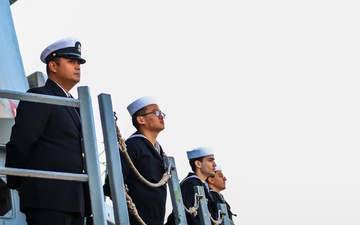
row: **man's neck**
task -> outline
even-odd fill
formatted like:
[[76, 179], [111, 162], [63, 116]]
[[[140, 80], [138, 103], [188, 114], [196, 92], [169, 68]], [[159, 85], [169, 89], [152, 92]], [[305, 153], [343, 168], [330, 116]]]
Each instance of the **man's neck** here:
[[141, 130], [140, 132], [151, 142], [154, 147], [155, 147], [156, 140], [158, 133], [153, 132], [145, 130]]
[[195, 173], [200, 179], [201, 180], [204, 182], [206, 180], [207, 176], [202, 173], [200, 173], [202, 172], [198, 170], [198, 171], [195, 172]]
[[213, 186], [209, 184], [209, 188], [218, 193], [219, 195], [220, 193], [220, 189]]

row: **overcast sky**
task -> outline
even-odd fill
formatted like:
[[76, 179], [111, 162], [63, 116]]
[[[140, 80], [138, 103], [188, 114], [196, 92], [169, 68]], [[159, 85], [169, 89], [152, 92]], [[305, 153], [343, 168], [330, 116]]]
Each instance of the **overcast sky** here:
[[[222, 165], [224, 174], [228, 178], [227, 188], [223, 193], [236, 215], [235, 224], [240, 225], [360, 225], [360, 153], [359, 149], [360, 125], [359, 85], [360, 77], [360, 5], [358, 1], [336, 0], [271, 1], [257, 0], [248, 1], [146, 0], [127, 1], [61, 0], [18, 0], [11, 8], [26, 74], [38, 71], [45, 73], [45, 66], [40, 60], [40, 53], [49, 44], [64, 37], [75, 36], [82, 42], [82, 55], [88, 62], [82, 66], [82, 79], [79, 86], [89, 86], [93, 98], [95, 115], [98, 122], [97, 96], [101, 93], [111, 94], [114, 109], [119, 117], [118, 124], [124, 138], [135, 131], [126, 108], [133, 100], [144, 95], [151, 95], [159, 99], [161, 110], [167, 114], [165, 130], [159, 134], [158, 139], [167, 154], [175, 157], [179, 178], [183, 179], [190, 170], [185, 152], [199, 146], [209, 146], [214, 148], [217, 163]], [[101, 133], [101, 126], [96, 121], [97, 128]], [[77, 96], [76, 87], [71, 92]], [[97, 141], [104, 140], [100, 134]]]

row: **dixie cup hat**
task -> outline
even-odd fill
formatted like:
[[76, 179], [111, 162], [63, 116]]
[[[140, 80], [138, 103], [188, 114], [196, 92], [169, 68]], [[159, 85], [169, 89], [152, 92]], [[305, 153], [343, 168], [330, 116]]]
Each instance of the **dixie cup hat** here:
[[211, 155], [214, 155], [214, 153], [212, 149], [213, 148], [205, 147], [200, 147], [196, 148], [190, 151], [187, 151], [187, 156], [189, 160], [192, 159], [203, 157]]
[[127, 108], [127, 109], [131, 116], [133, 116], [134, 113], [143, 108], [149, 105], [154, 104], [158, 104], [158, 100], [151, 96], [145, 96], [136, 100], [130, 104]]

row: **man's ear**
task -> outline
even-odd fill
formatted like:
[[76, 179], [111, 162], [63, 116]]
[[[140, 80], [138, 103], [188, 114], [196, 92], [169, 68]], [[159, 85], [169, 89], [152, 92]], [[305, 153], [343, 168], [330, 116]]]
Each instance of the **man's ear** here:
[[48, 66], [50, 70], [51, 71], [55, 73], [56, 71], [57, 73], [57, 65], [55, 61], [50, 61], [48, 64]]
[[200, 168], [201, 166], [201, 161], [197, 160], [196, 159], [194, 163], [197, 168]]
[[137, 119], [138, 124], [144, 124], [145, 122], [143, 117], [141, 116], [137, 116], [136, 121]]
[[214, 177], [208, 177], [207, 180], [208, 183], [213, 184], [214, 182]]

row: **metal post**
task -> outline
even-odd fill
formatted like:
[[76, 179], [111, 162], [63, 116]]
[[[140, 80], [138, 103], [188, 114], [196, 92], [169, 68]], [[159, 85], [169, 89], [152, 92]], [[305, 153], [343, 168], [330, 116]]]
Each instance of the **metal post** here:
[[164, 160], [166, 170], [169, 172], [171, 171], [171, 179], [168, 180], [168, 185], [170, 192], [170, 193], [173, 209], [175, 220], [175, 224], [182, 225], [187, 225], [186, 215], [185, 212], [184, 207], [181, 190], [179, 183], [179, 181], [176, 169], [175, 161], [173, 157], [165, 157]]
[[[230, 218], [229, 220], [229, 215], [227, 209], [226, 204], [222, 203], [218, 203], [217, 206], [218, 210], [225, 213], [226, 215], [222, 218], [222, 222], [221, 225], [232, 225]], [[220, 217], [218, 218], [213, 218], [217, 220], [221, 219], [221, 217]]]
[[112, 201], [113, 201], [115, 221], [118, 225], [123, 224], [130, 225], [129, 220], [128, 211], [125, 194], [125, 187], [123, 179], [121, 163], [120, 162], [120, 157], [115, 125], [112, 104], [110, 95], [106, 94], [100, 94], [98, 97], [102, 128], [103, 132], [104, 141], [107, 166]]
[[87, 168], [87, 172], [89, 176], [89, 185], [91, 198], [91, 202], [93, 215], [93, 220], [94, 224], [99, 225], [107, 225], [106, 217], [104, 201], [103, 202], [104, 197], [100, 173], [100, 165], [98, 156], [98, 152], [95, 129], [93, 112], [92, 108], [90, 91], [88, 87], [78, 87], [78, 93], [80, 101], [80, 112], [81, 116], [82, 128], [84, 140], [85, 154]]
[[201, 196], [200, 202], [200, 206], [198, 210], [198, 216], [200, 217], [200, 221], [202, 225], [211, 225], [210, 214], [208, 209], [207, 200], [206, 202], [205, 192], [203, 186], [195, 186], [194, 188], [194, 192], [199, 196]]

